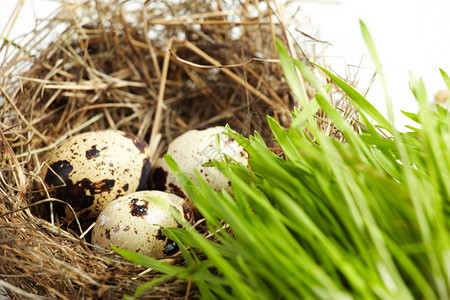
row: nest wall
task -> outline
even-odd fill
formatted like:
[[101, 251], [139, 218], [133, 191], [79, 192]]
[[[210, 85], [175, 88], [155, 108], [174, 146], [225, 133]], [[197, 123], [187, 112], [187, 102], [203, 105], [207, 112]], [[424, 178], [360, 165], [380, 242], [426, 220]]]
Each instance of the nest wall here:
[[[45, 162], [45, 155], [56, 145], [66, 138], [79, 132], [110, 128], [118, 129], [133, 133], [149, 143], [155, 159], [163, 153], [168, 142], [187, 130], [228, 124], [237, 131], [247, 135], [257, 130], [270, 146], [273, 139], [266, 122], [266, 115], [273, 116], [281, 125], [289, 127], [290, 113], [296, 104], [283, 77], [280, 65], [272, 60], [277, 57], [274, 42], [275, 35], [287, 43], [288, 35], [274, 3], [257, 1], [182, 1], [173, 3], [169, 1], [126, 2], [114, 1], [62, 2], [61, 9], [48, 19], [38, 23], [35, 30], [16, 43], [3, 41], [1, 50], [5, 55], [0, 72], [2, 100], [1, 113], [1, 130], [2, 146], [0, 166], [0, 281], [10, 298], [38, 297], [63, 299], [84, 298], [119, 298], [125, 293], [132, 294], [136, 287], [159, 275], [127, 262], [113, 253], [101, 254], [91, 249], [89, 241], [80, 237], [81, 233], [58, 224], [58, 220], [43, 217], [48, 201], [40, 172]], [[195, 295], [195, 288], [187, 289], [187, 283], [174, 280], [156, 286], [147, 297], [176, 299]], [[337, 134], [324, 115], [318, 114], [318, 119], [331, 134]], [[346, 103], [337, 105], [351, 119], [355, 114], [354, 110]], [[181, 257], [173, 257], [170, 262], [183, 264]], [[295, 54], [304, 59], [299, 49], [294, 48]]]

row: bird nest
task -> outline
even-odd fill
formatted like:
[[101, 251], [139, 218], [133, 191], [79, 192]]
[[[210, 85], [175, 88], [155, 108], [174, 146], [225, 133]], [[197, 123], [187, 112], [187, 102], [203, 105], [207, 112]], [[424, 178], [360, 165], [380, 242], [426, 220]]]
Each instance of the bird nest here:
[[[52, 200], [46, 197], [41, 175], [46, 153], [67, 138], [79, 132], [111, 128], [131, 132], [149, 143], [153, 157], [160, 157], [169, 142], [187, 130], [227, 124], [245, 135], [257, 130], [269, 145], [273, 138], [266, 123], [266, 115], [272, 116], [282, 125], [288, 128], [296, 102], [283, 78], [274, 43], [276, 36], [290, 46], [291, 54], [307, 60], [286, 29], [284, 14], [275, 2], [253, 1], [240, 2], [210, 1], [111, 1], [62, 2], [60, 9], [47, 19], [39, 21], [33, 31], [14, 42], [3, 39], [0, 50], [5, 55], [0, 72], [1, 112], [0, 135], [2, 146], [0, 165], [0, 284], [11, 299], [36, 298], [66, 299], [83, 298], [96, 298], [114, 299], [133, 292], [140, 284], [161, 275], [128, 262], [114, 253], [100, 253], [93, 250], [83, 233], [60, 225], [56, 219], [43, 217], [44, 203]], [[145, 298], [182, 298], [195, 296], [196, 289], [186, 282], [175, 280], [156, 285]], [[352, 123], [356, 122], [355, 110], [338, 96], [335, 103]], [[331, 136], [342, 137], [322, 113], [317, 114], [318, 123]], [[183, 264], [182, 258], [177, 256], [167, 259], [176, 264]], [[311, 96], [312, 89], [306, 85], [306, 92]]]

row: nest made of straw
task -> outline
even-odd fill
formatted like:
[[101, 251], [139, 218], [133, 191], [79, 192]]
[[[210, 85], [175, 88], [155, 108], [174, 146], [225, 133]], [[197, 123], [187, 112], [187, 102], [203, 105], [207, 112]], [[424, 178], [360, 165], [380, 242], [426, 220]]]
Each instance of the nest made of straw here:
[[[296, 103], [283, 79], [280, 65], [271, 60], [277, 57], [274, 42], [275, 35], [287, 42], [290, 37], [285, 30], [283, 15], [279, 5], [272, 1], [227, 2], [223, 1], [112, 1], [62, 1], [61, 8], [48, 19], [38, 23], [35, 30], [21, 40], [13, 43], [4, 39], [0, 49], [5, 57], [0, 70], [1, 112], [0, 135], [3, 147], [0, 163], [0, 283], [10, 298], [118, 298], [125, 293], [132, 294], [137, 286], [159, 275], [127, 262], [113, 253], [101, 254], [91, 250], [88, 242], [80, 237], [80, 232], [70, 231], [33, 213], [29, 206], [42, 199], [43, 186], [40, 173], [47, 152], [67, 137], [81, 131], [112, 128], [131, 132], [148, 141], [155, 158], [162, 153], [168, 142], [186, 130], [225, 124], [246, 135], [256, 129], [269, 144], [272, 137], [264, 119], [270, 114], [284, 126], [289, 126], [291, 112]], [[186, 283], [175, 280], [158, 285], [145, 297], [174, 299], [194, 296], [197, 291]], [[323, 114], [317, 116], [322, 127], [331, 135], [340, 135]], [[338, 105], [351, 122], [355, 122], [354, 109], [341, 100]], [[180, 258], [172, 258], [173, 263], [183, 263]]]

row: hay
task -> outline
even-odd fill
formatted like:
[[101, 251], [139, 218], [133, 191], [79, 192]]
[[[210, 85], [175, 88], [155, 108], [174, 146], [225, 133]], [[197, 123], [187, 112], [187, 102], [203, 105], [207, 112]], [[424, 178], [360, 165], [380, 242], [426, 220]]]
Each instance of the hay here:
[[[35, 30], [14, 43], [4, 40], [0, 51], [5, 55], [0, 71], [2, 103], [0, 136], [3, 146], [0, 168], [0, 282], [11, 299], [34, 298], [68, 299], [79, 298], [119, 298], [125, 293], [132, 294], [137, 286], [159, 275], [155, 272], [128, 263], [114, 253], [101, 254], [92, 250], [87, 239], [79, 237], [82, 232], [66, 228], [52, 218], [43, 218], [46, 199], [40, 173], [47, 151], [71, 135], [82, 131], [113, 128], [131, 132], [148, 141], [154, 157], [161, 156], [168, 142], [186, 130], [226, 124], [245, 135], [257, 130], [270, 145], [272, 137], [265, 118], [269, 114], [284, 126], [289, 126], [291, 112], [296, 104], [283, 78], [281, 69], [275, 58], [274, 37], [278, 36], [291, 46], [292, 53], [304, 59], [299, 48], [293, 45], [291, 36], [285, 31], [283, 15], [278, 4], [256, 1], [228, 4], [223, 1], [203, 1], [187, 0], [179, 3], [167, 1], [128, 2], [114, 1], [62, 2], [61, 9], [50, 18], [38, 23]], [[196, 287], [188, 288], [187, 282], [169, 281], [154, 287], [147, 298], [189, 298], [196, 294]], [[322, 113], [317, 115], [318, 122], [331, 137], [343, 138]], [[352, 124], [356, 122], [355, 110], [340, 98], [335, 102]], [[170, 258], [175, 263], [183, 263], [180, 257]], [[309, 97], [313, 91], [308, 86]]]

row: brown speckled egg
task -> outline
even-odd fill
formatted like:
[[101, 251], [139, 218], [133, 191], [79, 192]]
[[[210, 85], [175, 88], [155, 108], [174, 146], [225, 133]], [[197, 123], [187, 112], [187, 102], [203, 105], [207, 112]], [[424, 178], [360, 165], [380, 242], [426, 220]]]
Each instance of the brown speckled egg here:
[[[173, 255], [178, 251], [178, 247], [176, 243], [168, 239], [162, 232], [162, 227], [181, 227], [172, 216], [168, 209], [169, 206], [174, 207], [186, 221], [191, 221], [193, 218], [192, 210], [185, 204], [183, 199], [173, 194], [157, 191], [140, 191], [119, 198], [111, 203], [102, 211], [97, 220], [92, 232], [92, 243], [97, 246], [108, 250], [110, 244], [122, 248], [156, 258], [162, 258]], [[156, 201], [150, 197], [156, 198]]]
[[[131, 134], [116, 130], [105, 130], [101, 131], [88, 132], [77, 135], [69, 139], [51, 151], [46, 160], [48, 166], [43, 172], [45, 181], [51, 196], [69, 203], [74, 209], [80, 219], [96, 218], [103, 208], [116, 198], [136, 191], [145, 189], [151, 165], [148, 145], [142, 140]], [[68, 208], [66, 206], [57, 213], [68, 216]]]
[[[248, 165], [248, 153], [232, 138], [224, 134], [226, 128], [222, 126], [218, 126], [202, 130], [191, 130], [186, 132], [175, 139], [169, 144], [167, 152], [177, 163], [181, 169], [185, 173], [195, 180], [194, 169], [198, 171], [201, 177], [212, 187], [217, 191], [224, 189], [231, 192], [229, 180], [216, 168], [212, 167], [203, 167], [202, 164], [213, 160], [220, 160], [220, 154], [225, 154], [244, 165]], [[175, 176], [163, 158], [161, 158], [155, 164], [154, 173], [152, 179], [152, 184], [155, 189], [177, 194], [181, 197], [186, 198], [181, 187], [178, 183]], [[220, 150], [216, 146], [217, 134], [220, 139]], [[190, 200], [189, 205], [193, 208], [193, 204]]]

